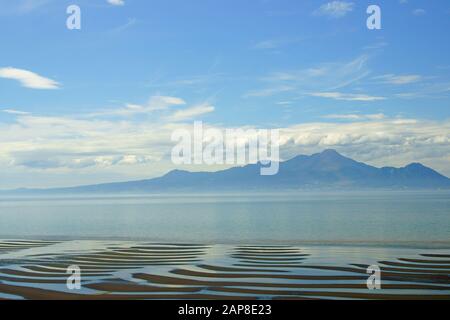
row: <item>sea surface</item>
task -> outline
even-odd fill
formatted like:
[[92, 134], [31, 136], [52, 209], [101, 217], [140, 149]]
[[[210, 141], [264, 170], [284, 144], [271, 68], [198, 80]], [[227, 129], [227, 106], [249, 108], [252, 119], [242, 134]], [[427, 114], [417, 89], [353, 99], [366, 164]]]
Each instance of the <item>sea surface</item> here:
[[387, 192], [319, 193], [303, 192], [282, 194], [168, 195], [125, 195], [37, 197], [0, 197], [0, 238], [63, 239], [116, 239], [176, 242], [195, 242], [209, 244], [233, 244], [237, 243], [256, 244], [296, 244], [313, 243], [394, 245], [450, 248], [450, 192]]

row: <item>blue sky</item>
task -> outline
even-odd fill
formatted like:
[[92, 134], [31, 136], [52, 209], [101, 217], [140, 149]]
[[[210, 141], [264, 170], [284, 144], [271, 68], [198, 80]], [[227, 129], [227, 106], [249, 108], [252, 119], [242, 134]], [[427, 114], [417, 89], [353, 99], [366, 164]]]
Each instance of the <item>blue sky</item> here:
[[[0, 165], [9, 168], [0, 174], [0, 188], [27, 186], [54, 186], [113, 181], [156, 176], [174, 167], [166, 158], [171, 146], [170, 133], [174, 128], [192, 125], [193, 120], [202, 120], [209, 125], [222, 128], [235, 127], [282, 128], [286, 143], [281, 147], [285, 157], [333, 148], [359, 160], [373, 164], [402, 166], [413, 161], [421, 161], [450, 176], [450, 40], [450, 2], [444, 0], [340, 1], [231, 0], [165, 1], [122, 0], [59, 1], [53, 0], [0, 0], [0, 31], [2, 46], [0, 53], [0, 132]], [[382, 30], [368, 30], [366, 9], [369, 4], [379, 4], [382, 14]], [[68, 30], [66, 9], [71, 3], [81, 7], [82, 30]]]

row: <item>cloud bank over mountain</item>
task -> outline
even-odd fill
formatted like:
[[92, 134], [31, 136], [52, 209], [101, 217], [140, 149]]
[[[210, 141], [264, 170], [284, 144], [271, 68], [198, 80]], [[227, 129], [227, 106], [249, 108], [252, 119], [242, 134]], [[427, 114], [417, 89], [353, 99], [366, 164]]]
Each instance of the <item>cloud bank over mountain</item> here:
[[[180, 97], [153, 96], [146, 105], [128, 105], [81, 116], [44, 116], [8, 109], [2, 111], [12, 117], [11, 122], [0, 125], [0, 163], [6, 176], [14, 172], [17, 180], [11, 183], [4, 179], [1, 188], [20, 187], [48, 187], [62, 184], [58, 179], [53, 182], [51, 176], [64, 177], [64, 185], [84, 184], [121, 179], [160, 175], [175, 168], [170, 159], [171, 151], [175, 144], [171, 139], [172, 132], [177, 129], [193, 130], [192, 120], [206, 118], [215, 108], [210, 104], [192, 105]], [[373, 165], [401, 166], [410, 162], [422, 162], [450, 176], [448, 162], [450, 158], [450, 120], [436, 121], [388, 117], [383, 114], [342, 114], [323, 117], [322, 122], [300, 123], [282, 127], [272, 127], [280, 130], [280, 152], [283, 160], [301, 153], [312, 153], [328, 148], [333, 148]], [[208, 171], [222, 169], [227, 166], [212, 167], [202, 164], [187, 169]], [[48, 178], [43, 181], [34, 179], [32, 183], [23, 179], [31, 172]], [[205, 121], [204, 127], [224, 130], [228, 127]], [[240, 129], [259, 128], [254, 126], [241, 126]], [[79, 180], [83, 175], [87, 178]]]

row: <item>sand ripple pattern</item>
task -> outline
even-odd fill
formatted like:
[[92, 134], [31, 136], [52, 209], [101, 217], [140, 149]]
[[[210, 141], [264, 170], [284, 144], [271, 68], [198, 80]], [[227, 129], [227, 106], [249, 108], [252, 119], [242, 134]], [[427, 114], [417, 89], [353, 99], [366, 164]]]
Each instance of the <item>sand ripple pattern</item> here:
[[[216, 245], [118, 242], [100, 245], [93, 240], [87, 248], [68, 252], [53, 252], [50, 246], [48, 252], [25, 256], [19, 260], [9, 261], [0, 259], [0, 298], [13, 299], [444, 299], [450, 299], [450, 250], [427, 252], [420, 250], [393, 258], [389, 255], [370, 253], [367, 257], [367, 263], [352, 263], [349, 250], [349, 262], [337, 262], [347, 255], [345, 247], [339, 256], [332, 250], [326, 247], [271, 246], [255, 245], [227, 246]], [[60, 242], [20, 241], [0, 241], [0, 251], [24, 250], [36, 247], [49, 246]], [[82, 290], [69, 290], [66, 286], [67, 277], [66, 268], [71, 265], [78, 265], [82, 271]], [[368, 290], [366, 283], [368, 276], [366, 268], [375, 262], [381, 268], [382, 290]]]
[[58, 243], [57, 241], [50, 241], [30, 240], [0, 240], [0, 254], [11, 252], [17, 250], [29, 249], [34, 248], [45, 246]]

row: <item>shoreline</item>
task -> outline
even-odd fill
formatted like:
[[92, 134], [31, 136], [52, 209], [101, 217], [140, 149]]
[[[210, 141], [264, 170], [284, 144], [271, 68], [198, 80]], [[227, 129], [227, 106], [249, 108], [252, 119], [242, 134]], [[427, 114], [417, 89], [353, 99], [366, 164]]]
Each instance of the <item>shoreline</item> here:
[[294, 241], [288, 240], [276, 240], [272, 239], [262, 240], [237, 240], [233, 241], [225, 240], [212, 240], [206, 241], [198, 239], [190, 239], [180, 240], [168, 238], [136, 237], [114, 237], [92, 236], [22, 236], [0, 235], [0, 240], [10, 240], [19, 241], [23, 240], [64, 241], [112, 241], [135, 242], [149, 242], [154, 243], [177, 244], [182, 245], [196, 243], [204, 245], [281, 245], [304, 246], [350, 247], [390, 248], [428, 249], [450, 249], [450, 241], [429, 241], [425, 242], [421, 241], [377, 241], [365, 240], [361, 241], [355, 240], [298, 240]]

